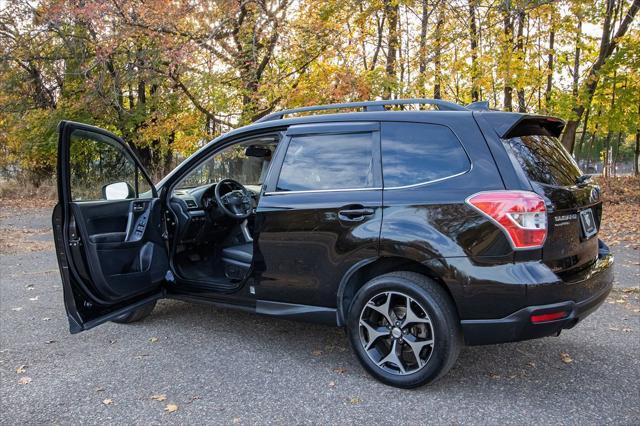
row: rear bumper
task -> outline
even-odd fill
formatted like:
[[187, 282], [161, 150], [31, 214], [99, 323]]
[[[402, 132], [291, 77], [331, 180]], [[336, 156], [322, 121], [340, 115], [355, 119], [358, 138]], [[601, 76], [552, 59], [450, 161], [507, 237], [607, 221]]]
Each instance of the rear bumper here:
[[[555, 303], [533, 305], [523, 308], [503, 318], [497, 319], [478, 319], [461, 321], [466, 345], [478, 345], [510, 342], [530, 339], [560, 334], [561, 330], [571, 328], [597, 309], [606, 299], [611, 290], [613, 281], [613, 257], [606, 246], [602, 242], [600, 253], [598, 258], [591, 268], [583, 272], [580, 276], [570, 282], [555, 283], [555, 290], [554, 285], [534, 286], [528, 290], [530, 300], [540, 301], [546, 299]], [[566, 312], [566, 317], [560, 319], [535, 323], [531, 321], [532, 315], [540, 315], [558, 311]], [[556, 301], [559, 292], [570, 300]], [[574, 296], [579, 294], [581, 298], [571, 300], [569, 296]]]

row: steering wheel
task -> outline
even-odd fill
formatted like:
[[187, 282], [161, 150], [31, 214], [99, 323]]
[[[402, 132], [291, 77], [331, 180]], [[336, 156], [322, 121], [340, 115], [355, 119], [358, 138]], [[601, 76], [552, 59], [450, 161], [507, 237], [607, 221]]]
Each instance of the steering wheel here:
[[[251, 194], [242, 184], [232, 179], [224, 179], [217, 183], [214, 190], [214, 194], [218, 205], [225, 215], [235, 219], [245, 219], [251, 214], [253, 206]], [[221, 194], [221, 187], [227, 187], [231, 189], [230, 191], [222, 195]]]

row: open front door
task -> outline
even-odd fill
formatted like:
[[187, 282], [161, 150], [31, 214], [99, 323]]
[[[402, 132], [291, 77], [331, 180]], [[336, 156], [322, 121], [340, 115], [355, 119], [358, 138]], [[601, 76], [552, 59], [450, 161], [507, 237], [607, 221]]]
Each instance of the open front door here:
[[123, 140], [105, 130], [78, 123], [64, 121], [59, 124], [58, 162], [57, 167], [58, 201], [53, 214], [53, 227], [57, 256], [63, 284], [64, 300], [72, 333], [80, 332], [123, 315], [154, 301], [162, 296], [162, 283], [169, 266], [167, 254], [162, 234], [161, 204], [156, 191], [139, 161]]

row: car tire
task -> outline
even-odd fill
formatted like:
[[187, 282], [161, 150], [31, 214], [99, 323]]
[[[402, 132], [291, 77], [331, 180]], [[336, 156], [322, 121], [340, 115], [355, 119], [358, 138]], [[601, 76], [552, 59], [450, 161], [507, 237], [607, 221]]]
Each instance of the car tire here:
[[[404, 271], [384, 274], [370, 280], [357, 292], [351, 304], [347, 318], [347, 332], [350, 343], [364, 369], [383, 383], [400, 388], [414, 388], [433, 382], [447, 373], [455, 363], [462, 345], [462, 335], [455, 306], [446, 291], [432, 279], [417, 273]], [[409, 314], [405, 306], [410, 306]], [[382, 314], [386, 310], [388, 315]]]
[[149, 316], [152, 312], [156, 305], [156, 301], [152, 302], [144, 305], [128, 313], [116, 318], [111, 321], [113, 322], [123, 324], [127, 324], [136, 322], [141, 320]]

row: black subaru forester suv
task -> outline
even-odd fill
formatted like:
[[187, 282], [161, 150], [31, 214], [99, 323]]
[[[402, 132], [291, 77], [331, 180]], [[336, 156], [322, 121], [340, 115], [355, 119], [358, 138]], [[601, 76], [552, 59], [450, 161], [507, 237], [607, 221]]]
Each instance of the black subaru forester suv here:
[[613, 283], [613, 257], [598, 235], [602, 212], [599, 188], [579, 168], [557, 140], [564, 122], [552, 117], [492, 111], [477, 103], [466, 107], [439, 100], [415, 99], [326, 105], [278, 112], [209, 142], [154, 186], [131, 148], [118, 137], [97, 127], [66, 121], [59, 125], [58, 178], [59, 201], [52, 216], [55, 239], [71, 333], [77, 333], [108, 321], [127, 323], [146, 317], [162, 297], [214, 304], [278, 317], [321, 322], [345, 328], [354, 351], [364, 368], [383, 383], [408, 388], [430, 383], [450, 370], [462, 346], [515, 341], [559, 334], [592, 313], [606, 298]]

